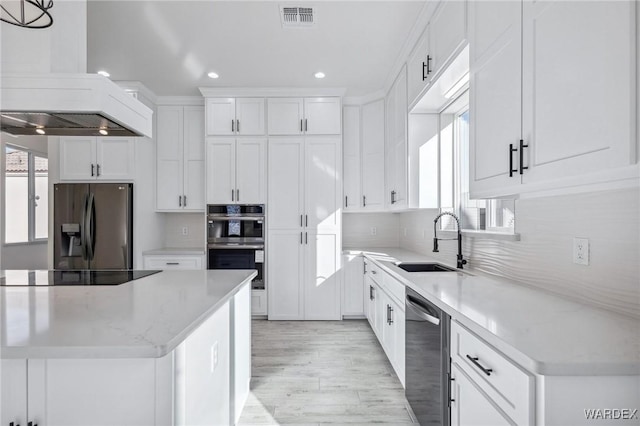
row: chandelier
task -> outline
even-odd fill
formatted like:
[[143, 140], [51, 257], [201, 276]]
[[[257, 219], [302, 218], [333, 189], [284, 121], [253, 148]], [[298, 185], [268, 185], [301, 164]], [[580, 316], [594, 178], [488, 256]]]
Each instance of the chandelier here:
[[27, 28], [35, 28], [39, 29], [46, 28], [52, 25], [53, 21], [51, 14], [47, 11], [53, 6], [53, 0], [0, 0], [0, 20], [16, 26]]

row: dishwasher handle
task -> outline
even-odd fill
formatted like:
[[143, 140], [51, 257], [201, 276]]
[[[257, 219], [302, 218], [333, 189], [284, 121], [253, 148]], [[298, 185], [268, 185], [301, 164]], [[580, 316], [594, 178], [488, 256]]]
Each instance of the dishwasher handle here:
[[414, 302], [412, 297], [407, 295], [406, 300], [406, 306], [410, 308], [417, 315], [421, 318], [435, 325], [440, 325], [440, 319], [428, 312], [421, 306]]

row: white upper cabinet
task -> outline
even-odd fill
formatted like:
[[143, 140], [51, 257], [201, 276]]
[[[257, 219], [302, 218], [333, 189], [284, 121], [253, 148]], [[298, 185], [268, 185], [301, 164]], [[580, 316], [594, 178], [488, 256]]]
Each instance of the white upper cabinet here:
[[497, 2], [470, 2], [469, 25], [471, 73], [470, 122], [470, 189], [472, 198], [486, 198], [625, 179], [624, 167], [635, 163], [637, 107], [635, 86], [636, 82], [635, 17], [637, 4], [631, 1], [574, 3], [570, 2]]
[[386, 205], [391, 210], [398, 210], [406, 207], [408, 199], [407, 187], [407, 84], [406, 67], [403, 67], [388, 94], [386, 101], [386, 136], [385, 145]]
[[317, 135], [341, 134], [341, 105], [340, 98], [330, 97], [326, 98], [268, 98], [268, 134], [273, 135], [298, 135], [302, 134]]
[[439, 5], [429, 24], [430, 31], [429, 44], [429, 49], [431, 77], [437, 78], [438, 74], [442, 71], [449, 60], [466, 42], [467, 36], [467, 1], [461, 0], [443, 0]]
[[343, 189], [344, 193], [343, 212], [358, 210], [361, 204], [361, 166], [360, 133], [361, 126], [360, 117], [360, 106], [345, 106], [343, 109], [343, 170], [344, 182]]
[[412, 102], [419, 96], [430, 81], [430, 72], [432, 64], [430, 62], [432, 57], [427, 58], [429, 50], [429, 32], [430, 28], [428, 24], [423, 33], [416, 43], [407, 61], [408, 87], [408, 99]]
[[269, 221], [269, 229], [289, 229], [303, 226], [304, 192], [304, 138], [270, 138], [268, 152], [268, 201], [267, 206]]
[[60, 180], [129, 180], [135, 178], [135, 146], [136, 138], [120, 137], [60, 137]]
[[385, 117], [384, 100], [382, 99], [362, 106], [362, 146], [361, 150], [362, 154], [362, 190], [361, 205], [363, 210], [384, 210], [385, 187]]
[[523, 13], [523, 140], [529, 147], [524, 149], [524, 165], [523, 184], [528, 185], [632, 164], [635, 160], [631, 154], [635, 146], [635, 128], [637, 117], [635, 86], [636, 63], [634, 34], [636, 30], [635, 9], [639, 4], [633, 1], [547, 2], [530, 2], [526, 1]]
[[240, 139], [220, 138], [210, 138], [207, 142], [207, 203], [212, 204], [263, 204], [266, 200], [266, 158], [265, 154], [266, 148], [266, 138], [244, 138]]
[[329, 230], [340, 231], [340, 222], [342, 185], [341, 172], [342, 168], [341, 161], [341, 146], [339, 137], [308, 138], [305, 143], [305, 226], [315, 230]]
[[264, 98], [207, 98], [206, 102], [207, 126], [207, 135], [265, 135], [265, 102]]
[[204, 108], [200, 106], [188, 106], [160, 105], [157, 111], [157, 176], [156, 207], [158, 211], [202, 211], [204, 207], [204, 161], [205, 157], [204, 120]]
[[341, 134], [341, 105], [340, 98], [304, 98], [305, 121], [304, 126], [305, 130], [305, 134], [312, 135], [330, 135]]

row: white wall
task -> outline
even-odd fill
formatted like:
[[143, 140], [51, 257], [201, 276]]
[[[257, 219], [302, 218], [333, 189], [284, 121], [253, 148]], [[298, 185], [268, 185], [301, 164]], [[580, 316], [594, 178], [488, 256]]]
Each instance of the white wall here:
[[[163, 232], [164, 240], [164, 244], [157, 247], [199, 248], [205, 249], [206, 244], [206, 238], [205, 213], [168, 213], [163, 214], [165, 221], [165, 226]], [[188, 227], [188, 235], [182, 235], [182, 227]]]
[[[372, 247], [397, 247], [400, 242], [399, 236], [400, 224], [400, 215], [396, 213], [349, 213], [343, 215], [343, 247], [365, 248]], [[375, 235], [372, 235], [372, 228], [375, 228]]]
[[[640, 317], [640, 190], [629, 189], [520, 200], [516, 201], [516, 230], [521, 236], [521, 241], [504, 241], [468, 238], [463, 238], [463, 252], [469, 263], [469, 267], [491, 274], [515, 280], [523, 284], [549, 291], [625, 314]], [[402, 213], [400, 223], [400, 246], [453, 263], [457, 249], [455, 241], [443, 241], [439, 243], [440, 253], [432, 253], [433, 220], [439, 211], [433, 209]], [[590, 240], [590, 266], [585, 266], [572, 263], [573, 237], [584, 237]]]

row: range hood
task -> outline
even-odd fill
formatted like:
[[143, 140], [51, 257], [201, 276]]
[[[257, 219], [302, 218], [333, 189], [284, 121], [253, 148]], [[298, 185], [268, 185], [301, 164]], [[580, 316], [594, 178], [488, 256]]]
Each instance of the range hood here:
[[0, 78], [0, 123], [1, 131], [16, 135], [81, 136], [143, 136], [152, 137], [152, 110], [107, 78], [96, 74], [2, 74]]

